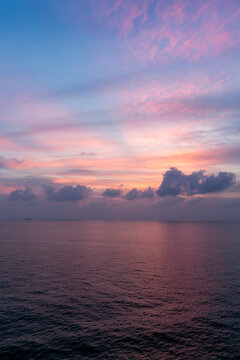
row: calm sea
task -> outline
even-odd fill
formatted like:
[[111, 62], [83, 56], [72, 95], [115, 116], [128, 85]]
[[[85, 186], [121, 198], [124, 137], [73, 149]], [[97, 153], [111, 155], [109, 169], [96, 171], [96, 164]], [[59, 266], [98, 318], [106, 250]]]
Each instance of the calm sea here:
[[240, 224], [220, 223], [172, 223], [150, 222], [106, 222], [102, 221], [76, 222], [26, 222], [0, 222], [0, 229], [0, 356], [1, 360], [10, 359], [32, 360], [39, 359], [53, 360], [64, 359], [165, 360], [240, 359]]

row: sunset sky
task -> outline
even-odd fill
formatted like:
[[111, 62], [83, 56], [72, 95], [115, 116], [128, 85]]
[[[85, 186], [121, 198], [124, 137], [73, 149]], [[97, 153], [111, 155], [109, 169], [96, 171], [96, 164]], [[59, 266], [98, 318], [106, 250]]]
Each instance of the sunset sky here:
[[104, 219], [223, 220], [240, 220], [240, 123], [239, 119], [240, 101], [239, 77], [240, 61], [240, 0], [20, 0], [1, 0], [0, 8], [0, 218], [22, 218], [32, 216], [37, 219], [45, 218]]

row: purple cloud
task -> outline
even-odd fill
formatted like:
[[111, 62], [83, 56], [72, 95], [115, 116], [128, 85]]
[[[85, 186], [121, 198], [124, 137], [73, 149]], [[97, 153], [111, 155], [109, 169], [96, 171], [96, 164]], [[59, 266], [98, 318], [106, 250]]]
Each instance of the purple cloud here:
[[188, 175], [177, 169], [172, 167], [163, 175], [163, 179], [162, 183], [159, 188], [156, 192], [159, 197], [168, 196], [188, 195], [203, 194], [222, 191], [234, 185], [235, 181], [235, 174], [228, 172], [219, 172], [218, 175], [206, 175], [204, 171], [193, 172]]
[[140, 197], [141, 192], [135, 188], [132, 189], [126, 193], [126, 195], [124, 197], [125, 199], [130, 200], [134, 200]]
[[87, 187], [83, 185], [71, 186], [72, 185], [64, 186], [64, 187], [60, 189], [56, 189], [53, 187], [44, 185], [43, 187], [46, 198], [51, 201], [65, 202], [72, 201], [77, 201], [85, 199], [89, 194], [92, 191], [91, 188]]
[[148, 188], [142, 191], [140, 195], [141, 198], [153, 198], [155, 196], [154, 189], [150, 187], [148, 187]]
[[20, 200], [26, 202], [30, 202], [36, 199], [36, 195], [33, 192], [31, 188], [27, 187], [23, 190], [24, 189], [17, 189], [11, 192], [8, 198], [9, 200], [14, 201], [18, 201]]
[[133, 200], [141, 198], [146, 199], [153, 198], [154, 196], [154, 190], [150, 187], [148, 187], [148, 188], [142, 191], [139, 190], [135, 188], [132, 189], [125, 194], [124, 198], [128, 200]]
[[112, 198], [121, 196], [122, 192], [121, 189], [116, 189], [108, 188], [101, 194], [104, 196]]

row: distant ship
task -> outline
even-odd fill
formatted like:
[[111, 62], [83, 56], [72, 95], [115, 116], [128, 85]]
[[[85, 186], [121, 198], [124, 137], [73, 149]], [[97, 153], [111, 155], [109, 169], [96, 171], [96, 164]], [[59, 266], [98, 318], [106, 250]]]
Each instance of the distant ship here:
[[29, 217], [28, 217], [23, 220], [27, 221], [31, 221], [33, 219]]

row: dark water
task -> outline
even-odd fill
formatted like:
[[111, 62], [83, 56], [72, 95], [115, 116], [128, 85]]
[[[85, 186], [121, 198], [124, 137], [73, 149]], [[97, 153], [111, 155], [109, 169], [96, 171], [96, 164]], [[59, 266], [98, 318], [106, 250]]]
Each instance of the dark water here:
[[197, 359], [240, 359], [240, 224], [232, 224], [133, 222], [0, 222], [0, 266], [1, 270], [0, 293], [0, 358], [17, 360], [54, 359], [158, 359]]

